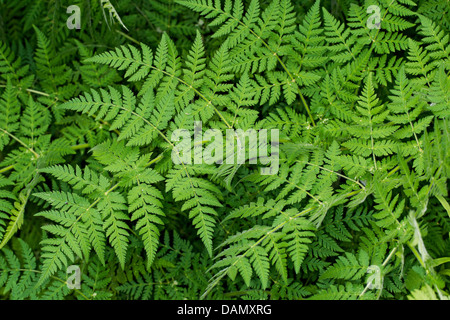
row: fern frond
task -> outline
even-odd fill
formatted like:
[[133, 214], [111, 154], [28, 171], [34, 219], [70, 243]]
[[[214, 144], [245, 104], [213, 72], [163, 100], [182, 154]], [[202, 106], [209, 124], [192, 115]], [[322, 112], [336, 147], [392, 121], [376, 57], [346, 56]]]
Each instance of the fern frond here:
[[223, 206], [218, 199], [222, 198], [220, 190], [210, 181], [196, 176], [214, 173], [212, 167], [202, 166], [193, 166], [183, 167], [179, 166], [169, 172], [166, 185], [166, 191], [172, 191], [175, 201], [184, 201], [181, 211], [189, 210], [189, 218], [193, 220], [194, 226], [198, 229], [198, 233], [209, 253], [212, 255], [212, 237], [214, 229], [216, 212], [215, 208]]
[[364, 276], [369, 265], [369, 256], [365, 251], [361, 250], [357, 256], [351, 253], [346, 252], [345, 256], [342, 256], [337, 259], [336, 263], [329, 267], [325, 272], [320, 275], [321, 279], [334, 279], [355, 280], [359, 280]]

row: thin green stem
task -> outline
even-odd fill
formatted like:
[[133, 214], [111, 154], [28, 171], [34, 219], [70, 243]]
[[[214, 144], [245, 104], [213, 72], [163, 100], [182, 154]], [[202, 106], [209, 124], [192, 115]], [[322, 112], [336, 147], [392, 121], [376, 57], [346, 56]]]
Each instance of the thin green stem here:
[[[397, 250], [398, 248], [398, 246], [392, 250], [388, 256], [384, 261], [382, 264], [382, 267], [385, 267], [393, 256]], [[364, 289], [359, 296], [360, 297], [364, 295], [370, 287], [371, 285], [371, 283], [368, 283]]]
[[1, 128], [0, 127], [0, 131], [1, 131], [12, 138], [18, 142], [28, 150], [34, 155], [36, 159], [40, 157], [40, 155], [38, 154], [30, 147], [24, 142], [14, 135], [5, 130]]
[[129, 40], [139, 45], [140, 43], [139, 41], [124, 33], [118, 30], [115, 31], [122, 36], [123, 36]]
[[81, 145], [77, 145], [71, 146], [71, 149], [75, 151], [76, 150], [80, 150], [85, 149], [90, 147], [90, 145], [88, 144], [79, 144]]
[[295, 162], [302, 162], [312, 166], [318, 167], [318, 168], [334, 174], [359, 185], [362, 189], [366, 189], [364, 185], [358, 181], [332, 170], [326, 168], [319, 165], [314, 164], [309, 162], [296, 160], [298, 161]]
[[409, 242], [407, 244], [410, 249], [413, 253], [416, 258], [419, 262], [421, 266], [425, 269], [428, 274], [429, 272], [429, 270], [427, 269], [425, 264], [419, 253], [417, 251], [415, 247]]
[[[32, 93], [39, 95], [45, 96], [46, 97], [50, 97], [51, 95], [47, 93], [39, 91], [32, 89], [27, 89], [29, 88], [25, 89], [27, 92]], [[18, 90], [23, 90], [23, 88], [22, 87], [12, 86], [15, 88], [20, 89]], [[0, 87], [4, 88], [8, 87], [5, 85], [0, 85]]]
[[146, 166], [147, 167], [153, 164], [159, 162], [162, 158], [163, 160], [163, 155], [161, 155], [156, 158], [150, 161]]
[[13, 169], [14, 167], [14, 165], [11, 165], [2, 169], [0, 169], [0, 174], [1, 174], [8, 171]]
[[[79, 150], [88, 148], [91, 145], [87, 144], [79, 144], [81, 145], [77, 145], [71, 146], [72, 151], [73, 150]], [[10, 165], [10, 166], [0, 169], [0, 174], [8, 171], [14, 169], [14, 165]]]

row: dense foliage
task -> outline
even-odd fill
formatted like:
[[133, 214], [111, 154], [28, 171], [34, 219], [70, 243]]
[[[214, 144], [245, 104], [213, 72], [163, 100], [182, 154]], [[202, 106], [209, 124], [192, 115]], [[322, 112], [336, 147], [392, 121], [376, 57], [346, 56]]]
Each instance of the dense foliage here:
[[[0, 299], [448, 299], [450, 291], [450, 206], [448, 202], [450, 85], [450, 2], [445, 0], [234, 0], [74, 0], [69, 3], [57, 0], [0, 0]], [[278, 129], [280, 133], [279, 171], [272, 175], [261, 175], [262, 164], [174, 164], [172, 133], [181, 128], [192, 130], [196, 120], [206, 129]], [[67, 6], [76, 4], [81, 10], [81, 30], [67, 28]], [[67, 267], [74, 265], [81, 268], [81, 289], [67, 287]], [[381, 20], [377, 28], [368, 28], [372, 5], [378, 6]]]

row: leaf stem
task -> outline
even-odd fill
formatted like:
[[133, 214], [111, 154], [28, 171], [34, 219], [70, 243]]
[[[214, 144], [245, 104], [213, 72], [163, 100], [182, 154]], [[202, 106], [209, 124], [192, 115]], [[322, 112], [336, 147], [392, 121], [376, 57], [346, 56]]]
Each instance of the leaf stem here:
[[[46, 97], [50, 97], [51, 95], [47, 93], [32, 89], [27, 89], [29, 88], [25, 89], [27, 92], [32, 93], [39, 95], [45, 96]], [[12, 86], [15, 88], [20, 89], [18, 90], [23, 90], [23, 88], [22, 87]], [[0, 85], [0, 87], [4, 88], [8, 87], [5, 85]]]
[[35, 157], [37, 159], [41, 156], [37, 153], [30, 147], [24, 142], [14, 135], [10, 133], [2, 128], [0, 128], [0, 132], [1, 131], [12, 138], [13, 139], [20, 143], [23, 146], [32, 153]]
[[11, 165], [2, 169], [0, 169], [0, 174], [1, 174], [8, 171], [13, 169], [14, 167], [14, 165]]

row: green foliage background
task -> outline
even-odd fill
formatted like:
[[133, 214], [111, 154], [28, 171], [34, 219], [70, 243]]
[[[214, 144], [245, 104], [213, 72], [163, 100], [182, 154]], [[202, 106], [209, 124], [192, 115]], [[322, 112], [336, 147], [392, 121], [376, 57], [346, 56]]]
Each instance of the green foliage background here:
[[[267, 0], [123, 0], [119, 1], [79, 0], [0, 0], [0, 299], [449, 299], [450, 265], [450, 207], [448, 202], [450, 79], [450, 3], [445, 0], [309, 1]], [[193, 128], [194, 120], [203, 120], [203, 129], [280, 129], [280, 170], [275, 176], [260, 175], [260, 165], [175, 165], [171, 158], [173, 130]], [[79, 5], [82, 14], [81, 31], [66, 28], [68, 5]], [[82, 270], [81, 289], [68, 290], [66, 268], [78, 264]], [[369, 5], [381, 7], [381, 29], [367, 29]], [[368, 285], [376, 278], [380, 286]]]

